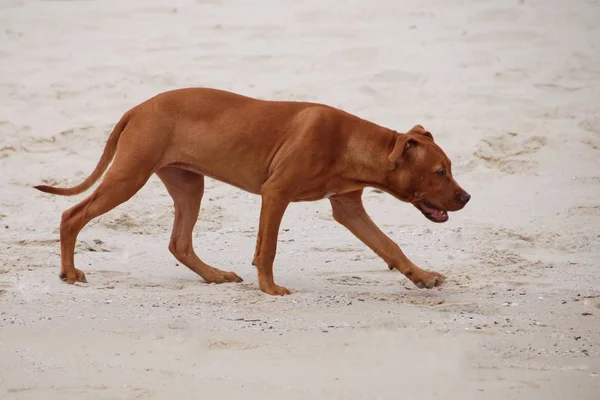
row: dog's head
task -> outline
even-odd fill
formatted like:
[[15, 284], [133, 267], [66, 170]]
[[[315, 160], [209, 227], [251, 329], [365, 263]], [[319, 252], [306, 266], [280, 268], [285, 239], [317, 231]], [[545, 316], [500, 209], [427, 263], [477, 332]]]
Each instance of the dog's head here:
[[435, 143], [432, 135], [420, 125], [416, 125], [407, 134], [399, 134], [388, 157], [390, 164], [386, 185], [398, 198], [411, 203], [433, 222], [446, 222], [448, 218], [448, 212], [461, 210], [470, 199], [470, 195], [457, 184], [452, 175], [451, 162], [442, 149]]

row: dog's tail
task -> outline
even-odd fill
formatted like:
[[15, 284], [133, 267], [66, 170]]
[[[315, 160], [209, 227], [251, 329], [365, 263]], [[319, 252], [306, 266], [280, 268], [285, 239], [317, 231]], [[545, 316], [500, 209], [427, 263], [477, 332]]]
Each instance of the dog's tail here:
[[113, 158], [116, 150], [119, 139], [129, 120], [129, 111], [123, 115], [120, 121], [116, 124], [107, 141], [102, 155], [93, 172], [80, 184], [70, 188], [60, 188], [44, 185], [33, 186], [34, 188], [43, 192], [65, 196], [71, 196], [79, 194], [90, 188], [102, 175], [105, 172]]

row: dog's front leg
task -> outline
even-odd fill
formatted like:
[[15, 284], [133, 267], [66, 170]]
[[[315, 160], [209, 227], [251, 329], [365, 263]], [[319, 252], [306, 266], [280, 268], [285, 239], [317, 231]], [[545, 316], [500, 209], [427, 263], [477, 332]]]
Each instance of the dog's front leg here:
[[272, 295], [286, 295], [292, 293], [286, 288], [275, 284], [273, 273], [273, 264], [276, 253], [279, 227], [284, 214], [289, 202], [289, 198], [282, 192], [278, 190], [264, 188], [261, 192], [262, 198], [262, 202], [257, 242], [253, 264], [257, 267], [259, 287], [265, 293]]
[[394, 268], [398, 270], [420, 288], [438, 286], [445, 280], [444, 276], [436, 272], [431, 272], [423, 270], [410, 261], [402, 251], [399, 246], [382, 232], [375, 224], [368, 215], [362, 204], [362, 190], [340, 195], [332, 196], [330, 200], [332, 207], [334, 219], [345, 227], [383, 259], [388, 265], [390, 269]]

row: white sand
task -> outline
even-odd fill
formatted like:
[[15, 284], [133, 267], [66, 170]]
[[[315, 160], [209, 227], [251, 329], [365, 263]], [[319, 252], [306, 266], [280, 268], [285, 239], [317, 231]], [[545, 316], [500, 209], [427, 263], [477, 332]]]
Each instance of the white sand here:
[[[600, 399], [600, 50], [600, 4], [593, 0], [483, 1], [470, 0], [402, 1], [178, 1], [51, 1], [1, 0], [0, 13], [0, 399], [484, 399]], [[41, 194], [30, 187], [42, 183], [70, 185], [80, 182], [95, 166], [110, 130], [124, 111], [160, 91], [185, 86], [210, 86], [264, 98], [325, 102], [399, 131], [424, 123], [454, 162], [454, 176], [474, 197], [469, 205], [443, 225], [432, 224], [409, 205], [367, 190], [366, 205], [373, 217], [418, 265], [445, 273], [449, 281], [441, 290], [417, 290], [331, 219], [328, 201], [293, 205], [284, 218], [275, 270], [278, 282], [294, 291], [292, 297], [274, 298], [259, 293], [252, 261], [260, 198], [210, 180], [195, 235], [197, 248], [204, 260], [242, 275], [244, 284], [208, 285], [175, 261], [167, 249], [172, 216], [171, 199], [155, 178], [131, 201], [90, 224], [81, 234], [75, 261], [88, 275], [88, 286], [69, 286], [59, 280], [58, 227], [62, 211], [84, 198], [64, 198]]]

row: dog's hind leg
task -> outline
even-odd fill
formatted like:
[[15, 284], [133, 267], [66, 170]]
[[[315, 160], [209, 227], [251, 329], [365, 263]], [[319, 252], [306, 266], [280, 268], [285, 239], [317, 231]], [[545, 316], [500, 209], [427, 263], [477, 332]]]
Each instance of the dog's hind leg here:
[[101, 183], [91, 195], [78, 204], [63, 213], [60, 228], [61, 256], [61, 267], [60, 278], [70, 284], [77, 282], [86, 282], [85, 274], [74, 266], [74, 253], [77, 237], [82, 228], [93, 219], [109, 211], [128, 200], [139, 191], [154, 171], [150, 163], [138, 163], [139, 159], [132, 158], [136, 164], [132, 166], [132, 159], [124, 154], [118, 155]]
[[242, 280], [237, 274], [220, 270], [205, 263], [197, 256], [193, 248], [192, 239], [193, 229], [197, 221], [204, 190], [204, 176], [188, 171], [174, 167], [166, 167], [156, 173], [165, 185], [174, 202], [175, 214], [173, 229], [169, 245], [169, 249], [176, 259], [203, 278], [208, 283], [242, 282]]

